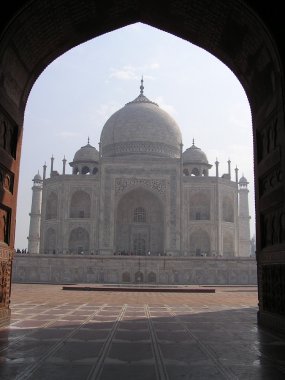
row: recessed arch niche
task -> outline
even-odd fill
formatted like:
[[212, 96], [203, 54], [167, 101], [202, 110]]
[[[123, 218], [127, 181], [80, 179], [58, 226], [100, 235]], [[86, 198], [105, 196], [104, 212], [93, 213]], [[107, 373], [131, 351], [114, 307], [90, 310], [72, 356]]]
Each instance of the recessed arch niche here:
[[121, 197], [117, 205], [116, 212], [116, 221], [115, 236], [116, 252], [126, 253], [132, 255], [146, 255], [149, 251], [151, 255], [157, 255], [163, 253], [164, 249], [164, 209], [163, 204], [159, 197], [150, 191], [139, 187], [128, 192]]

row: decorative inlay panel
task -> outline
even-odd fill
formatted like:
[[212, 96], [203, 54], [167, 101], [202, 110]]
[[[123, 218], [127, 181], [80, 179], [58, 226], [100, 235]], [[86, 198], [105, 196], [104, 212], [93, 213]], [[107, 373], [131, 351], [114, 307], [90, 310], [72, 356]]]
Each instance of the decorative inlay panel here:
[[142, 186], [150, 189], [156, 192], [157, 192], [164, 197], [165, 197], [166, 193], [166, 189], [167, 185], [166, 180], [147, 179], [143, 178], [117, 178], [115, 181], [115, 194], [117, 195], [124, 192], [129, 190], [131, 188]]

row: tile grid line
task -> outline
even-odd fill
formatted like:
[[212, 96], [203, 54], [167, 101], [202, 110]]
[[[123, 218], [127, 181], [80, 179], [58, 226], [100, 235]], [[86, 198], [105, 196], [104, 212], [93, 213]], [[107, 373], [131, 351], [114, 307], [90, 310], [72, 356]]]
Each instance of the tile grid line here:
[[[4, 351], [9, 347], [10, 347], [36, 332], [37, 332], [44, 328], [51, 327], [52, 325], [60, 320], [61, 319], [57, 317], [46, 323], [34, 329], [30, 329], [30, 331], [26, 333], [25, 333], [18, 338], [14, 339], [6, 345], [4, 346], [0, 349], [0, 353]], [[81, 305], [76, 308], [65, 314], [65, 316], [68, 315], [72, 314], [75, 311], [79, 309], [85, 305]], [[30, 319], [28, 318], [24, 318], [24, 319], [20, 321], [26, 321]], [[44, 312], [43, 313], [39, 313], [34, 316], [41, 315], [44, 313]], [[47, 309], [50, 310], [51, 310], [55, 309], [54, 306], [53, 308]], [[13, 326], [13, 324], [12, 324], [8, 326]], [[26, 328], [29, 329], [29, 327]], [[19, 330], [21, 330], [20, 327]]]
[[195, 341], [199, 347], [215, 364], [219, 371], [224, 377], [225, 379], [230, 380], [238, 380], [238, 378], [231, 370], [226, 368], [222, 364], [215, 356], [212, 352], [212, 350], [205, 344], [203, 344], [189, 328], [184, 321], [180, 319], [178, 315], [167, 305], [166, 305], [169, 311], [183, 327], [186, 331]]
[[[54, 353], [70, 338], [74, 335], [87, 323], [91, 320], [103, 309], [107, 306], [107, 304], [103, 304], [100, 308], [93, 313], [81, 323], [67, 335], [54, 345], [44, 354], [38, 359], [36, 363], [34, 363], [31, 365], [25, 370], [14, 379], [16, 380], [24, 380], [29, 378], [42, 364], [48, 357]], [[84, 305], [80, 305], [81, 308]]]
[[161, 352], [160, 348], [158, 344], [158, 340], [156, 334], [153, 324], [151, 314], [149, 309], [149, 305], [145, 304], [147, 305], [144, 305], [145, 309], [145, 313], [147, 317], [148, 324], [151, 337], [152, 347], [154, 355], [155, 361], [155, 365], [158, 379], [161, 380], [169, 380], [168, 374], [164, 364], [163, 356]]
[[96, 362], [92, 367], [88, 375], [86, 380], [96, 380], [100, 378], [101, 372], [102, 374], [104, 364], [106, 357], [110, 350], [111, 344], [119, 323], [122, 319], [125, 313], [128, 304], [124, 304], [119, 315], [103, 345], [99, 353], [98, 358]]
[[[26, 321], [38, 316], [39, 315], [45, 315], [46, 311], [55, 310], [59, 307], [66, 306], [66, 303], [63, 303], [63, 304], [52, 307], [41, 312], [32, 314], [25, 317], [19, 320], [22, 321]], [[9, 326], [12, 326], [19, 322], [20, 321], [17, 321], [10, 323]], [[13, 309], [12, 311], [12, 318], [13, 316]], [[44, 305], [46, 306], [49, 304]]]

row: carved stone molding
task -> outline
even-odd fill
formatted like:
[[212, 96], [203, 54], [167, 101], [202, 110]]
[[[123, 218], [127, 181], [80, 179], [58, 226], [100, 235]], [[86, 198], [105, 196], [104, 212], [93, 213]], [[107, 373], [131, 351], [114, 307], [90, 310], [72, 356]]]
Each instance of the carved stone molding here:
[[9, 247], [1, 247], [0, 245], [0, 311], [2, 307], [3, 308], [7, 308], [9, 306], [10, 298], [10, 288], [11, 278], [12, 262], [14, 253], [13, 249], [12, 251]]
[[7, 192], [13, 193], [14, 185], [14, 174], [12, 173], [1, 165], [0, 166], [0, 190], [9, 191]]
[[16, 158], [16, 151], [18, 135], [18, 129], [17, 125], [10, 120], [0, 111], [0, 148], [1, 148], [14, 158]]
[[261, 130], [257, 130], [257, 155], [258, 163], [259, 163], [271, 154], [277, 147], [277, 142], [278, 142], [280, 138], [278, 135], [278, 120], [275, 116], [268, 120]]
[[261, 214], [261, 239], [262, 237], [261, 244], [262, 248], [264, 248], [275, 245], [285, 243], [285, 213], [284, 209], [277, 208], [277, 209], [266, 214]]
[[259, 193], [260, 197], [271, 192], [272, 191], [282, 184], [283, 179], [283, 175], [281, 167], [281, 163], [280, 163], [274, 167], [268, 172], [263, 176], [259, 178]]
[[0, 242], [5, 242], [8, 246], [10, 242], [10, 231], [11, 213], [11, 209], [6, 206], [5, 206], [2, 204], [0, 204]]

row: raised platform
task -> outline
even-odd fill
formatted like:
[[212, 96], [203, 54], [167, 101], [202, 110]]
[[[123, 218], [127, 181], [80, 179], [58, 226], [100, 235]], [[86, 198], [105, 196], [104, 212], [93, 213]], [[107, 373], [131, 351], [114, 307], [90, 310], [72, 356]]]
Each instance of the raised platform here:
[[183, 286], [175, 286], [177, 285], [169, 286], [163, 286], [148, 284], [135, 284], [123, 285], [119, 284], [115, 285], [110, 285], [104, 284], [106, 285], [96, 285], [92, 286], [78, 285], [64, 285], [61, 290], [84, 291], [100, 291], [123, 292], [162, 292], [193, 293], [215, 293], [215, 288], [211, 288], [207, 287], [203, 288], [199, 287]]
[[245, 258], [183, 257], [111, 256], [107, 257], [101, 256], [33, 255], [15, 255], [13, 262], [12, 282], [25, 283], [47, 283], [72, 285], [77, 284], [103, 285], [110, 284], [115, 287], [119, 284], [127, 287], [131, 285], [172, 286], [193, 286], [197, 288], [202, 285], [257, 285], [257, 268], [255, 259]]

